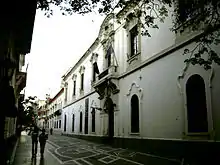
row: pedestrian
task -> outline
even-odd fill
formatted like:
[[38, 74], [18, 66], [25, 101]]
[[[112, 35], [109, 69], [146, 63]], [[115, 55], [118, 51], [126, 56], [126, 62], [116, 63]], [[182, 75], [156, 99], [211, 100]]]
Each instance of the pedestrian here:
[[32, 133], [32, 156], [33, 158], [36, 157], [37, 153], [38, 143], [38, 137], [39, 131], [40, 129], [35, 125], [34, 124], [34, 129]]
[[51, 136], [53, 133], [53, 129], [51, 127], [50, 132]]
[[42, 129], [42, 132], [39, 136], [40, 148], [41, 158], [43, 158], [44, 152], [45, 147], [47, 139], [48, 139], [48, 134], [44, 133], [47, 131], [44, 129]]

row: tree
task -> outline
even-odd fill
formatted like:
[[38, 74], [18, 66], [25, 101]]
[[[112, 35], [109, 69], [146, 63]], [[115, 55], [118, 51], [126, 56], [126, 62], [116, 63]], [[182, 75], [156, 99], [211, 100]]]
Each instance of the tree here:
[[37, 101], [37, 97], [35, 96], [29, 96], [28, 98], [23, 101], [23, 103], [24, 111], [22, 112], [21, 119], [23, 125], [29, 125], [35, 123], [37, 118], [37, 115], [35, 111], [38, 106]]
[[[142, 29], [142, 34], [151, 37], [151, 35], [149, 32], [149, 28], [154, 28], [158, 29], [159, 27], [156, 22], [156, 20], [164, 21], [170, 12], [171, 12], [174, 17], [174, 25], [171, 30], [175, 32], [183, 32], [187, 29], [194, 31], [202, 30], [203, 32], [196, 40], [196, 46], [192, 50], [186, 49], [184, 50], [183, 55], [190, 54], [189, 58], [184, 61], [188, 64], [198, 64], [202, 66], [206, 69], [210, 69], [213, 63], [220, 65], [220, 61], [219, 54], [213, 50], [211, 45], [219, 45], [220, 41], [220, 32], [219, 28], [220, 20], [220, 0], [141, 0], [117, 0], [120, 2], [116, 3], [116, 0], [37, 0], [37, 8], [43, 10], [47, 16], [53, 15], [53, 6], [58, 6], [63, 15], [70, 15], [74, 13], [80, 14], [84, 14], [92, 12], [98, 12], [101, 14], [107, 14], [111, 12], [116, 8], [123, 8], [129, 5], [140, 6], [128, 17], [145, 18], [140, 22]], [[175, 6], [175, 11], [170, 11], [170, 7]], [[208, 55], [207, 59], [204, 57]]]

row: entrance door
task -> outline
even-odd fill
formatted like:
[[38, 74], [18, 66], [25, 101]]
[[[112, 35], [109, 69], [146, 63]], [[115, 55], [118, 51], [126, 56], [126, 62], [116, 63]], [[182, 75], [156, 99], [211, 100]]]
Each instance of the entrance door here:
[[64, 117], [64, 132], [66, 132], [66, 114]]
[[108, 117], [109, 115], [108, 120], [108, 134], [109, 138], [113, 138], [114, 136], [114, 109], [113, 102], [111, 98], [107, 98], [106, 101], [107, 105], [106, 103], [107, 106], [106, 107], [108, 111]]
[[191, 133], [197, 133], [208, 132], [207, 110], [206, 102], [206, 98], [205, 85], [204, 81], [202, 77], [196, 74], [196, 75], [191, 76], [188, 80], [186, 86], [187, 106], [188, 127], [188, 132]]

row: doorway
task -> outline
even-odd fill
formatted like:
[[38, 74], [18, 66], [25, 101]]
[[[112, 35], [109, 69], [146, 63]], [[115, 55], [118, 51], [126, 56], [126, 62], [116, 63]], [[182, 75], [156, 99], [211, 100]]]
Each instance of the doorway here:
[[113, 102], [111, 98], [107, 98], [105, 102], [106, 107], [108, 114], [108, 136], [109, 138], [113, 138], [114, 136], [114, 106]]

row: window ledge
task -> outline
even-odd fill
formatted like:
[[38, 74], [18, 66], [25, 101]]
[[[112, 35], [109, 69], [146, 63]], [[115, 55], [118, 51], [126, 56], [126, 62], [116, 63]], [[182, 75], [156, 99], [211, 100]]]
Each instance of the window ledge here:
[[84, 93], [84, 89], [80, 89], [80, 94], [83, 94]]
[[210, 132], [200, 132], [196, 133], [186, 133], [186, 136], [206, 136], [210, 135]]
[[140, 136], [140, 133], [134, 133], [130, 132], [130, 135], [139, 136]]
[[128, 56], [127, 62], [130, 64], [133, 60], [134, 61], [138, 60], [141, 53], [140, 52], [136, 54], [131, 56]]

